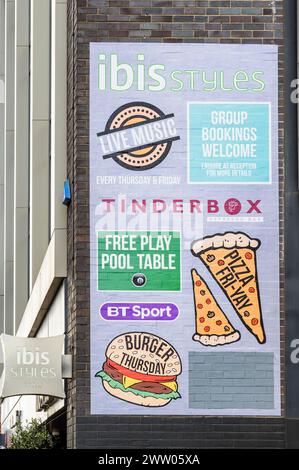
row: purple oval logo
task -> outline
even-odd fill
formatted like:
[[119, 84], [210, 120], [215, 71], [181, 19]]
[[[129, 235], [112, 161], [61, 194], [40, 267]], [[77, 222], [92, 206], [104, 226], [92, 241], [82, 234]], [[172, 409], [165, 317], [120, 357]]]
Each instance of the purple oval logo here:
[[179, 308], [174, 303], [160, 303], [124, 302], [109, 302], [101, 305], [100, 312], [101, 317], [105, 320], [128, 320], [147, 321], [151, 320], [158, 321], [173, 321], [179, 316]]

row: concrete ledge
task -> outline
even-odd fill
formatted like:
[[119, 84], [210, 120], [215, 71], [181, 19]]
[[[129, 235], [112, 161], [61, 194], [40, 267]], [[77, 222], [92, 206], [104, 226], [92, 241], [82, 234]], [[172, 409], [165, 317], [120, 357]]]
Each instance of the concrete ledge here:
[[45, 316], [50, 305], [62, 281], [67, 275], [67, 238], [66, 229], [59, 229], [54, 231], [41, 267], [35, 282], [16, 335], [26, 337], [34, 337]]

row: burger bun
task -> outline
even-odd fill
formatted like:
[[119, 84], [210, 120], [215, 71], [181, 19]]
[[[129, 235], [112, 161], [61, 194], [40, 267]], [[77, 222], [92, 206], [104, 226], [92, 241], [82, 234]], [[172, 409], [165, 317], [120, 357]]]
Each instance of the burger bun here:
[[[173, 355], [166, 361], [165, 370], [163, 376], [167, 377], [172, 376], [177, 376], [181, 374], [182, 369], [180, 357], [174, 347], [170, 345], [167, 341], [151, 333], [145, 333], [135, 332], [123, 334], [113, 339], [108, 346], [106, 350], [106, 357], [120, 366], [123, 352], [127, 352], [126, 343], [125, 339], [127, 335], [133, 337], [139, 337], [141, 344], [144, 337], [146, 337], [151, 341], [155, 341], [158, 349], [158, 345], [164, 344], [165, 348], [169, 348], [173, 351]], [[160, 356], [140, 348], [141, 349], [131, 349], [128, 353], [137, 360], [139, 359], [144, 360], [144, 359], [161, 363], [162, 361]], [[129, 370], [135, 372], [135, 369], [128, 365], [124, 365]], [[148, 375], [155, 375], [155, 374], [148, 373]]]

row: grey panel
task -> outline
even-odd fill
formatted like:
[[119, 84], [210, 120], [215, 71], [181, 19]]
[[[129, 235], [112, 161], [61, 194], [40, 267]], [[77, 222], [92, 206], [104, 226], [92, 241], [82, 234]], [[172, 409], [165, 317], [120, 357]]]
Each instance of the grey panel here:
[[189, 352], [189, 404], [190, 408], [201, 409], [232, 409], [236, 410], [243, 409], [274, 409], [274, 357], [273, 353], [237, 352], [215, 352], [211, 353], [199, 352]]

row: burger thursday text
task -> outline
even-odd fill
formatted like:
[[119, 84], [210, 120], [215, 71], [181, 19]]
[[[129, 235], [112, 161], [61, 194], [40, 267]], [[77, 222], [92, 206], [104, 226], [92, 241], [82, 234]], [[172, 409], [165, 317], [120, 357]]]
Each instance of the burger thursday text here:
[[[122, 354], [121, 365], [127, 368], [129, 368], [138, 372], [159, 375], [164, 375], [166, 366], [166, 363], [157, 363], [139, 358], [135, 357], [123, 352]], [[173, 350], [172, 353], [173, 355]]]
[[151, 353], [161, 358], [164, 363], [160, 362], [154, 362], [135, 357], [127, 353], [123, 352], [121, 361], [121, 365], [127, 368], [142, 372], [158, 375], [164, 374], [167, 361], [173, 356], [175, 351], [166, 343], [158, 340], [147, 335], [140, 335], [136, 334], [129, 335], [128, 333], [125, 337], [127, 351], [137, 351], [139, 350]]

